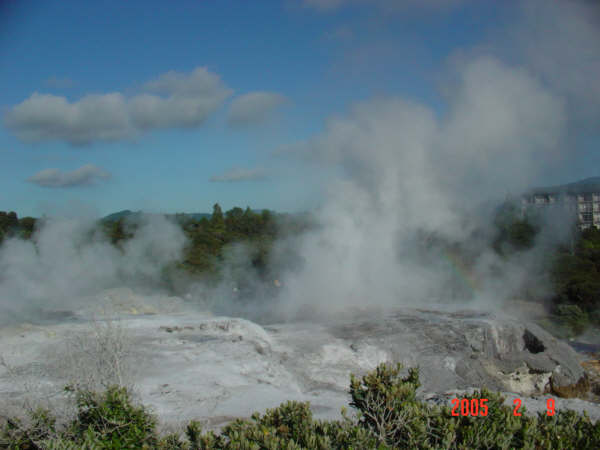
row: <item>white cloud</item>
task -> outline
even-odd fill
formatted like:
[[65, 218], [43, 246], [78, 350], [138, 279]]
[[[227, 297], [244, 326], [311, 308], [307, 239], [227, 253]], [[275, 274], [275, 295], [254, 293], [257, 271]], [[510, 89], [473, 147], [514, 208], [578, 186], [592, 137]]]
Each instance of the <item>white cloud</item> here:
[[132, 138], [142, 132], [163, 128], [192, 128], [200, 126], [210, 114], [219, 108], [232, 91], [221, 82], [218, 76], [203, 68], [197, 68], [190, 74], [170, 72], [143, 86], [147, 92], [128, 99], [119, 92], [96, 95], [89, 95], [70, 103], [65, 97], [46, 94], [35, 93], [21, 103], [15, 106], [5, 114], [5, 124], [23, 141], [35, 142], [55, 140], [64, 141], [76, 146], [89, 144], [98, 141], [114, 141]]
[[198, 68], [188, 75], [171, 71], [144, 85], [147, 91], [163, 95], [163, 97], [147, 93], [134, 97], [130, 102], [130, 111], [134, 124], [141, 129], [168, 128], [192, 128], [201, 125], [211, 113], [215, 111], [232, 92], [229, 88], [225, 87], [218, 77], [204, 68]]
[[201, 97], [210, 97], [216, 94], [220, 96], [226, 93], [229, 94], [231, 91], [223, 86], [220, 78], [203, 67], [198, 67], [188, 75], [174, 71], [170, 71], [145, 84], [145, 90], [159, 94], [180, 96]]
[[110, 174], [106, 171], [94, 165], [88, 164], [72, 171], [63, 171], [53, 168], [45, 169], [30, 177], [27, 181], [43, 187], [49, 187], [53, 188], [60, 187], [72, 187], [90, 185], [106, 179], [110, 178]]
[[285, 103], [286, 99], [283, 95], [270, 92], [252, 92], [240, 96], [233, 100], [230, 107], [228, 120], [231, 125], [247, 125], [265, 122], [273, 113], [275, 109]]
[[66, 141], [74, 145], [83, 145], [95, 140], [113, 141], [131, 137], [134, 131], [131, 126], [126, 107], [126, 101], [120, 93], [113, 93], [101, 95], [89, 95], [74, 103], [69, 103], [65, 97], [35, 93], [30, 97], [7, 112], [5, 116], [5, 124], [14, 131], [19, 138], [25, 141], [33, 141], [58, 140]]
[[234, 168], [220, 175], [211, 176], [210, 181], [213, 182], [226, 182], [249, 181], [254, 181], [263, 180], [267, 178], [268, 174], [266, 170], [262, 168]]

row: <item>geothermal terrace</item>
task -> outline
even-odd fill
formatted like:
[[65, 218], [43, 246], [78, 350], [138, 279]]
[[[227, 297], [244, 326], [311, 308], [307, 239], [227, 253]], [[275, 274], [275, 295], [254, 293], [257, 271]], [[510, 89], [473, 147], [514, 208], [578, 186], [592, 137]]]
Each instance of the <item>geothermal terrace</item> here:
[[65, 403], [63, 386], [74, 382], [99, 387], [104, 383], [118, 382], [132, 386], [139, 399], [154, 410], [163, 424], [175, 425], [196, 417], [210, 427], [218, 427], [237, 417], [246, 417], [287, 400], [309, 401], [318, 418], [339, 418], [341, 407], [348, 404], [349, 373], [361, 374], [386, 361], [420, 367], [421, 397], [432, 402], [447, 402], [465, 390], [484, 386], [505, 392], [509, 405], [516, 398], [521, 398], [528, 411], [544, 411], [547, 398], [555, 398], [557, 409], [566, 408], [587, 412], [594, 419], [600, 418], [600, 404], [576, 398], [564, 399], [547, 392], [550, 386], [568, 393], [582, 386], [584, 356], [535, 325], [490, 313], [470, 310], [456, 311], [430, 309], [358, 310], [338, 314], [336, 319], [301, 321], [261, 325], [241, 318], [219, 317], [189, 309], [183, 300], [175, 297], [144, 297], [124, 288], [105, 291], [95, 299], [105, 311], [76, 311], [42, 324], [19, 324], [0, 329], [0, 353], [4, 361], [0, 371], [0, 403], [17, 409], [25, 402], [51, 405], [55, 410]]

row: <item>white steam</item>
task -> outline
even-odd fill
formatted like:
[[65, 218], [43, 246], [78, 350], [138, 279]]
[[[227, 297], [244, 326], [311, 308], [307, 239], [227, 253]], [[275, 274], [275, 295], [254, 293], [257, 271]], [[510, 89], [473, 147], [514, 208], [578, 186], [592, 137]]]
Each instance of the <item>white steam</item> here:
[[[521, 19], [510, 27], [506, 42], [487, 45], [488, 53], [453, 58], [449, 73], [440, 74], [446, 98], [444, 112], [402, 98], [379, 98], [357, 104], [344, 116], [331, 118], [321, 134], [293, 147], [298, 157], [341, 170], [342, 175], [328, 185], [322, 208], [317, 213], [318, 228], [294, 240], [283, 241], [275, 251], [274, 260], [283, 260], [291, 245], [303, 264], [280, 279], [283, 311], [293, 316], [306, 309], [324, 312], [352, 306], [394, 305], [452, 298], [451, 280], [458, 273], [474, 292], [475, 298], [489, 306], [517, 294], [535, 266], [539, 268], [545, 247], [568, 234], [568, 214], [559, 214], [548, 222], [557, 225], [538, 237], [538, 246], [514, 259], [502, 259], [489, 246], [489, 236], [473, 237], [477, 229], [490, 229], [490, 204], [544, 181], [543, 174], [570, 160], [570, 138], [600, 119], [598, 87], [600, 60], [599, 9], [590, 2], [555, 2], [524, 0]], [[48, 309], [71, 308], [80, 297], [101, 289], [122, 285], [148, 285], [149, 280], [160, 278], [162, 266], [179, 258], [185, 240], [180, 228], [158, 217], [142, 225], [132, 240], [125, 243], [121, 252], [96, 233], [90, 233], [91, 224], [75, 220], [49, 221], [31, 242], [9, 239], [0, 250], [0, 315], [20, 314], [25, 305]], [[245, 278], [237, 273], [249, 266], [249, 252], [242, 247], [233, 247], [226, 252], [225, 283], [211, 293], [219, 303], [234, 296], [234, 280], [246, 279], [245, 284], [260, 286], [254, 273]], [[431, 237], [462, 246], [472, 258], [468, 273], [440, 246], [422, 244]]]
[[488, 305], [516, 294], [536, 261], [534, 255], [521, 260], [519, 264], [501, 259], [489, 248], [489, 241], [481, 243], [469, 274], [440, 249], [424, 250], [422, 239], [430, 233], [448, 242], [474, 246], [471, 235], [476, 228], [489, 228], [491, 217], [481, 207], [490, 201], [500, 201], [509, 191], [517, 195], [560, 159], [563, 140], [567, 124], [563, 100], [525, 68], [508, 65], [495, 58], [487, 56], [465, 61], [458, 71], [446, 114], [438, 118], [431, 108], [397, 99], [372, 100], [355, 106], [347, 116], [331, 119], [322, 134], [295, 148], [302, 156], [322, 164], [331, 164], [342, 168], [344, 176], [332, 183], [319, 216], [320, 231], [304, 236], [298, 244], [305, 264], [301, 272], [289, 275], [285, 280], [287, 309], [292, 315], [305, 308], [322, 312], [353, 306], [391, 305], [446, 300], [450, 295], [448, 284], [454, 271], [473, 285], [475, 297]]
[[185, 239], [180, 227], [157, 215], [143, 217], [134, 238], [123, 243], [122, 250], [112, 245], [97, 227], [94, 221], [79, 218], [49, 219], [39, 229], [30, 241], [14, 238], [6, 240], [0, 249], [0, 315], [4, 322], [21, 318], [44, 311], [70, 310], [84, 306], [83, 297], [96, 294], [104, 289], [122, 286], [153, 287], [161, 277], [161, 271], [165, 265], [180, 259]]

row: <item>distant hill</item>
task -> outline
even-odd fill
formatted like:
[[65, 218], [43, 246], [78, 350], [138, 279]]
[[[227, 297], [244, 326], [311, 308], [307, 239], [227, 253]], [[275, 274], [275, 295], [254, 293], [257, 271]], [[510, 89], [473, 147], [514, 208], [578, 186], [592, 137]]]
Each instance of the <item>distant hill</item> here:
[[110, 214], [106, 216], [101, 219], [102, 222], [109, 222], [116, 221], [122, 218], [129, 216], [133, 214], [140, 214], [140, 212], [134, 213], [133, 211], [129, 210], [124, 210]]
[[200, 220], [203, 218], [205, 218], [210, 219], [212, 215], [211, 213], [183, 213], [184, 216], [194, 220]]
[[[103, 222], [113, 222], [126, 217], [130, 219], [134, 219], [144, 214], [150, 214], [140, 211], [123, 210], [107, 215], [100, 220]], [[176, 216], [185, 218], [191, 220], [200, 220], [204, 218], [210, 219], [212, 215], [211, 213], [180, 213], [176, 214], [165, 214], [165, 216], [174, 218]], [[263, 211], [262, 209], [258, 210], [253, 209], [252, 211], [259, 214]]]
[[[134, 219], [140, 216], [145, 215], [153, 215], [153, 213], [145, 213], [141, 211], [122, 210], [108, 215], [101, 219], [102, 222], [110, 222], [117, 221], [123, 218]], [[191, 220], [200, 220], [203, 218], [209, 218], [213, 215], [209, 213], [180, 213], [178, 214], [163, 214], [167, 217], [183, 216], [184, 217]]]
[[561, 185], [546, 187], [540, 187], [531, 189], [530, 194], [575, 194], [583, 194], [595, 192], [600, 192], [600, 176], [598, 177], [591, 177], [575, 182]]

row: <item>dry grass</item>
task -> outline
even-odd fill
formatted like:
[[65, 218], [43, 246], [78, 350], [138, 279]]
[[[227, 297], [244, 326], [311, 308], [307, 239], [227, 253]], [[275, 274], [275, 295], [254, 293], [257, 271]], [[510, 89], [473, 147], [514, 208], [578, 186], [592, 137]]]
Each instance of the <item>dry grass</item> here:
[[67, 385], [76, 390], [104, 391], [109, 386], [118, 386], [132, 389], [134, 380], [133, 345], [130, 335], [116, 319], [94, 319], [84, 328], [72, 332], [40, 361], [20, 365], [0, 354], [0, 366], [4, 373], [3, 377], [9, 381], [10, 392], [4, 392], [0, 401], [0, 427], [9, 418], [21, 420], [24, 426], [32, 426], [32, 418], [39, 409], [51, 410], [59, 425], [69, 422], [74, 416], [76, 409], [65, 389]]
[[109, 386], [132, 387], [134, 377], [133, 346], [131, 337], [117, 319], [102, 320], [94, 319], [87, 331], [72, 334], [66, 340], [64, 365], [62, 370], [68, 383], [74, 387], [95, 391], [104, 389]]

